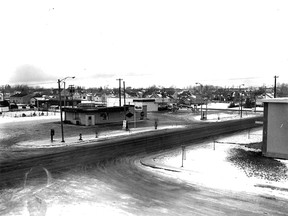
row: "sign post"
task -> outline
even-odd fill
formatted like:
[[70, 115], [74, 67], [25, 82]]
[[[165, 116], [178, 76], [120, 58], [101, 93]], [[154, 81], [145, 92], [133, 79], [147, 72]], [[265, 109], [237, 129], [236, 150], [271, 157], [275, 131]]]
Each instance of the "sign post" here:
[[127, 120], [126, 122], [126, 120], [123, 120], [123, 129], [127, 130], [126, 129]]
[[185, 146], [183, 145], [181, 146], [182, 150], [182, 166], [180, 167], [183, 167], [184, 163], [183, 165], [184, 161], [185, 159], [186, 161], [186, 155]]

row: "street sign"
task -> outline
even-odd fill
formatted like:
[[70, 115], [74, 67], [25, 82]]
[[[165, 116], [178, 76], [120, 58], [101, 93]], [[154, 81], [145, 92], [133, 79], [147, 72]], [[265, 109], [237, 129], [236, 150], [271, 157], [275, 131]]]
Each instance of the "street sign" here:
[[126, 117], [130, 118], [133, 117], [133, 113], [130, 112], [126, 114]]

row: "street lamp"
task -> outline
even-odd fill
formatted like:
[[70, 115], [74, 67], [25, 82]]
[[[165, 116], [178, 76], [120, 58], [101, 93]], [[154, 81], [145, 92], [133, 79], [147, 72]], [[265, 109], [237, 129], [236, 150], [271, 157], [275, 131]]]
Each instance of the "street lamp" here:
[[201, 116], [200, 120], [203, 120], [203, 115], [202, 102], [203, 101], [202, 90], [203, 85], [201, 83], [197, 82], [194, 84], [199, 85], [200, 85], [200, 89], [201, 99], [200, 111], [201, 109], [200, 114], [201, 112]]
[[[65, 142], [64, 137], [63, 123], [62, 110], [62, 106], [61, 93], [60, 86], [61, 82], [64, 82], [65, 84], [65, 80], [69, 78], [73, 78], [74, 80], [75, 76], [72, 77], [66, 77], [60, 80], [59, 78], [58, 81], [58, 87], [59, 97], [60, 109], [60, 113], [61, 129], [61, 135], [62, 139], [61, 142]], [[65, 89], [65, 87], [63, 88]], [[65, 94], [65, 90], [64, 91]]]
[[241, 84], [239, 87], [239, 94], [240, 98], [239, 96], [240, 104], [239, 103], [240, 106], [240, 118], [242, 118], [242, 99], [241, 86], [244, 86], [244, 84]]

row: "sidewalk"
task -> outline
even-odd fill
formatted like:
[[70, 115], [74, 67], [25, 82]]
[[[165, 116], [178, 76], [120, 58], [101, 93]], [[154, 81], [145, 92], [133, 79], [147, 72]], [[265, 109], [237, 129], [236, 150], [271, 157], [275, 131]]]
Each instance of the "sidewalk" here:
[[101, 132], [102, 133], [97, 134], [97, 138], [96, 139], [96, 134], [86, 135], [82, 135], [82, 140], [80, 140], [80, 135], [78, 136], [70, 137], [66, 137], [64, 138], [65, 142], [61, 142], [61, 139], [54, 139], [54, 141], [48, 140], [30, 141], [26, 141], [20, 142], [15, 145], [13, 145], [12, 149], [29, 148], [37, 149], [38, 148], [56, 148], [69, 146], [73, 146], [86, 145], [95, 144], [95, 142], [98, 142], [109, 139], [113, 139], [117, 137], [130, 136], [136, 134], [143, 133], [151, 131], [167, 130], [172, 129], [179, 128], [183, 128], [186, 126], [184, 125], [180, 125], [176, 126], [158, 126], [157, 130], [153, 127], [146, 127], [132, 128], [127, 131], [123, 129], [124, 130], [117, 130]]

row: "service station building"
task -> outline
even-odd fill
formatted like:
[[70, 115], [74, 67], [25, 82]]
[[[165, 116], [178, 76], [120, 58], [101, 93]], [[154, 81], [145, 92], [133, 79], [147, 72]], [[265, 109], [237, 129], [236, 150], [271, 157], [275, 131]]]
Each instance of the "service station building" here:
[[79, 125], [85, 125], [87, 126], [111, 123], [121, 123], [125, 120], [131, 122], [143, 120], [147, 119], [147, 106], [144, 106], [139, 109], [135, 109], [134, 105], [127, 105], [119, 107], [87, 107], [67, 108], [63, 108], [63, 112], [65, 113], [64, 122]]

